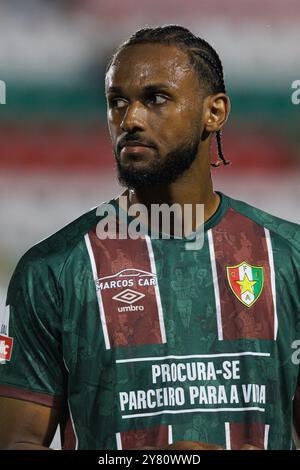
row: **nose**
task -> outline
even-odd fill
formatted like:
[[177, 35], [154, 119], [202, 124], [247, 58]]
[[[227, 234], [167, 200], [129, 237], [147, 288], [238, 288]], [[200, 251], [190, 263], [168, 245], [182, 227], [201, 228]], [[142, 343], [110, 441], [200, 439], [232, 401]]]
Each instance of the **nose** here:
[[121, 123], [121, 129], [125, 132], [131, 132], [140, 131], [144, 130], [145, 126], [145, 110], [142, 104], [138, 102], [133, 102], [127, 106], [127, 108]]

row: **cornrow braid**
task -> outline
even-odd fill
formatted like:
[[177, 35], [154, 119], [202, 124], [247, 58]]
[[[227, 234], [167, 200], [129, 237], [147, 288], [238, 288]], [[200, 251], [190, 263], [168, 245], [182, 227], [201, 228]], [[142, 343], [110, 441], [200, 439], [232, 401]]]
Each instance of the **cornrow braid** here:
[[210, 164], [214, 167], [219, 167], [222, 162], [223, 162], [224, 165], [228, 165], [231, 164], [231, 161], [225, 159], [224, 155], [223, 154], [221, 136], [222, 136], [222, 132], [223, 131], [220, 130], [216, 131], [216, 139], [217, 143], [219, 160], [218, 160], [215, 162]]
[[[180, 47], [188, 54], [191, 65], [198, 75], [201, 82], [206, 88], [209, 94], [226, 93], [222, 63], [215, 49], [205, 40], [192, 34], [188, 29], [177, 25], [169, 25], [155, 28], [144, 28], [139, 30], [135, 33], [125, 42], [117, 50], [108, 63], [106, 71], [107, 73], [116, 56], [124, 49], [130, 46], [138, 44], [156, 43], [160, 44], [173, 45]], [[222, 148], [221, 131], [216, 132], [216, 138], [218, 153], [218, 159], [215, 163], [211, 163], [212, 166], [217, 167], [222, 163], [227, 166], [230, 162], [225, 159]]]

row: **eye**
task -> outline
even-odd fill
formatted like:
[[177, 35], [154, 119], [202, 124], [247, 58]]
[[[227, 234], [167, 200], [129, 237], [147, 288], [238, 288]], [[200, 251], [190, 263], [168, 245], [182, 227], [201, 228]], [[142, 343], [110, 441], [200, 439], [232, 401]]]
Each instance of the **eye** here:
[[125, 107], [126, 107], [127, 103], [124, 99], [119, 98], [115, 98], [111, 100], [111, 105], [112, 107], [117, 109], [121, 109]]
[[167, 100], [167, 99], [164, 95], [158, 94], [156, 94], [152, 96], [150, 100], [151, 101], [155, 104], [160, 105], [160, 104], [164, 104]]

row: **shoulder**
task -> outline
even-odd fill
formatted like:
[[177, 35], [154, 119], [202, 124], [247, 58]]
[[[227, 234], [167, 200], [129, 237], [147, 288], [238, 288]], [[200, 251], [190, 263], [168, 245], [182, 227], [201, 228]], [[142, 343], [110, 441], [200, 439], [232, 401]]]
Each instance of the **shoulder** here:
[[9, 293], [13, 291], [25, 284], [29, 285], [34, 285], [40, 278], [47, 278], [47, 282], [54, 282], [59, 276], [63, 266], [72, 252], [84, 239], [85, 234], [96, 225], [99, 218], [96, 207], [65, 226], [58, 231], [31, 247], [21, 258], [18, 263], [11, 280]]
[[282, 243], [291, 247], [300, 252], [300, 225], [273, 215], [263, 210], [253, 206], [245, 202], [231, 198], [227, 196], [229, 201], [229, 206], [235, 211], [250, 219], [270, 232], [271, 237], [281, 241]]
[[29, 249], [23, 258], [33, 260], [37, 258], [42, 258], [44, 259], [50, 256], [59, 259], [64, 260], [76, 245], [81, 241], [84, 236], [97, 222], [97, 207], [89, 211], [65, 226], [58, 231], [44, 239]]

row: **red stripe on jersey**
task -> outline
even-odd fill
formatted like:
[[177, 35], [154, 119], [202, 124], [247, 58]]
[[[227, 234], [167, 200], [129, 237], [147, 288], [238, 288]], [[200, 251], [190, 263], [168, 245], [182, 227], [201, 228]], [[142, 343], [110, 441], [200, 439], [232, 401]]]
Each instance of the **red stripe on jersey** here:
[[[232, 209], [230, 209], [219, 224], [212, 229], [212, 233], [219, 289], [221, 317], [221, 322], [224, 340], [231, 340], [247, 338], [256, 339], [274, 339], [274, 305], [271, 284], [271, 277], [268, 251], [264, 228], [248, 218]], [[227, 277], [226, 267], [238, 265], [244, 261], [250, 265], [263, 267], [264, 273], [264, 286], [260, 296], [254, 304], [250, 307], [245, 306], [241, 301], [236, 298], [229, 285]]]
[[50, 395], [50, 394], [40, 392], [36, 392], [31, 390], [13, 386], [9, 385], [0, 385], [0, 396], [22, 400], [31, 402], [49, 407], [60, 408], [63, 401], [63, 397]]
[[69, 416], [66, 423], [65, 427], [63, 428], [61, 432], [62, 438], [62, 449], [65, 450], [75, 450], [76, 448], [76, 438], [72, 422], [70, 415], [67, 416]]
[[230, 435], [230, 446], [231, 450], [237, 450], [241, 448], [245, 444], [249, 444], [259, 448], [260, 449], [264, 449], [265, 427], [265, 423], [229, 423]]
[[103, 311], [102, 319], [104, 332], [108, 337], [109, 347], [122, 347], [149, 344], [160, 344], [165, 342], [164, 326], [156, 274], [152, 270], [149, 249], [145, 238], [120, 240], [121, 239], [110, 239], [102, 240], [98, 238], [95, 231], [90, 231], [89, 236], [97, 273], [97, 294], [100, 298], [100, 307]]
[[156, 427], [136, 430], [132, 430], [120, 433], [122, 449], [138, 449], [144, 447], [159, 447], [168, 445], [168, 425], [162, 425], [158, 427]]

